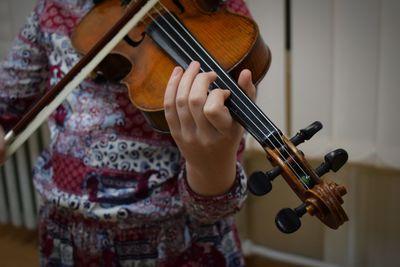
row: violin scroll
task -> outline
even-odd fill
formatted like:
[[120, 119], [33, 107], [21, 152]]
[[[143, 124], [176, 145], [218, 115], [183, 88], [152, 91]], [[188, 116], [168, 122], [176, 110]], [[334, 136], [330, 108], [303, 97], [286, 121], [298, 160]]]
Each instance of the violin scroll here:
[[285, 233], [292, 233], [299, 229], [301, 225], [300, 218], [307, 213], [320, 219], [324, 224], [333, 229], [336, 229], [349, 219], [342, 207], [343, 201], [342, 196], [346, 195], [346, 188], [331, 181], [327, 180], [322, 180], [320, 177], [330, 171], [336, 172], [348, 161], [348, 153], [343, 149], [337, 149], [327, 154], [323, 163], [314, 170], [306, 160], [303, 153], [295, 147], [309, 139], [322, 128], [321, 122], [315, 122], [304, 129], [300, 130], [296, 135], [289, 140], [282, 135], [282, 146], [277, 148], [265, 147], [268, 159], [275, 168], [265, 173], [261, 172], [255, 172], [249, 178], [248, 187], [250, 192], [258, 196], [268, 193], [272, 188], [272, 182], [278, 175], [282, 175], [287, 182], [303, 203], [298, 207], [294, 209], [286, 208], [279, 211], [276, 217], [275, 222], [278, 229]]

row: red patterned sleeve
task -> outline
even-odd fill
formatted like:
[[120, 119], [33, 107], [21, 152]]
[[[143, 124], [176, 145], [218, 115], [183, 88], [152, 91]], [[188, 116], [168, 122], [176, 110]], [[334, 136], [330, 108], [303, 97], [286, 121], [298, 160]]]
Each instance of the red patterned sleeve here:
[[247, 195], [247, 177], [244, 171], [241, 163], [241, 159], [244, 149], [244, 141], [243, 139], [237, 154], [238, 158], [236, 166], [236, 175], [234, 183], [227, 193], [215, 196], [205, 196], [195, 193], [188, 184], [185, 170], [182, 171], [179, 178], [180, 184], [180, 191], [183, 202], [187, 211], [195, 221], [202, 223], [212, 223], [232, 215], [239, 211], [245, 200]]
[[6, 129], [10, 129], [19, 119], [24, 113], [38, 98], [45, 89], [47, 77], [47, 59], [44, 47], [41, 43], [43, 38], [39, 25], [39, 19], [40, 13], [43, 7], [43, 1], [39, 1], [38, 5], [27, 19], [26, 22], [15, 39], [13, 45], [5, 58], [0, 64], [0, 124]]
[[237, 13], [246, 16], [251, 16], [251, 14], [247, 6], [243, 0], [226, 0], [224, 4], [227, 9], [235, 13]]

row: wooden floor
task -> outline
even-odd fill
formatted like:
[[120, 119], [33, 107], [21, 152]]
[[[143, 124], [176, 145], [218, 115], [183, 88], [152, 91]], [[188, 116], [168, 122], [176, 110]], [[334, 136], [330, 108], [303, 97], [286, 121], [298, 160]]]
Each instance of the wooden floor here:
[[[24, 266], [35, 267], [39, 267], [39, 260], [37, 250], [38, 245], [37, 240], [37, 231], [29, 231], [25, 229], [6, 225], [0, 225], [0, 267], [19, 267]], [[247, 267], [264, 267], [268, 266], [277, 267], [294, 267], [296, 266], [271, 261], [256, 257], [251, 257], [246, 260], [247, 264]]]
[[37, 250], [37, 231], [29, 231], [22, 228], [17, 228], [12, 226], [4, 225], [0, 225], [0, 267], [19, 267], [24, 266], [35, 267], [39, 266], [39, 260]]

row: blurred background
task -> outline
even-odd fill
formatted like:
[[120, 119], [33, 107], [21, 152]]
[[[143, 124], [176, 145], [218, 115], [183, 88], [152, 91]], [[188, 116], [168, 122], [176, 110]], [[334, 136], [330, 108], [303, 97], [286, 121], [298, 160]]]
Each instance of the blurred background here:
[[[400, 47], [400, 0], [246, 0], [248, 5], [264, 39], [272, 51], [272, 65], [267, 75], [259, 86], [257, 103], [282, 131], [289, 137], [316, 120], [321, 121], [325, 127], [309, 141], [299, 147], [314, 166], [318, 166], [323, 160], [325, 154], [337, 148], [343, 148], [349, 152], [349, 162], [338, 173], [324, 175], [347, 188], [343, 206], [350, 220], [336, 230], [326, 227], [317, 219], [306, 214], [302, 219], [302, 228], [290, 235], [282, 233], [275, 226], [275, 215], [283, 207], [295, 208], [301, 203], [282, 178], [275, 179], [272, 192], [262, 197], [249, 196], [245, 206], [237, 217], [245, 251], [248, 256], [249, 266], [379, 266], [398, 266], [397, 255], [400, 250], [400, 216], [398, 212], [400, 205], [400, 117], [400, 73], [399, 69], [400, 55], [398, 51]], [[30, 166], [41, 147], [46, 145], [47, 135], [45, 130], [41, 129], [31, 139], [0, 171], [0, 266], [36, 266], [36, 199], [32, 189], [29, 172]], [[0, 0], [0, 56], [4, 57], [14, 37], [27, 15], [31, 11], [36, 0]], [[266, 171], [271, 168], [261, 147], [249, 136], [244, 162], [248, 173], [258, 170]], [[7, 260], [4, 255], [15, 255], [12, 260]]]

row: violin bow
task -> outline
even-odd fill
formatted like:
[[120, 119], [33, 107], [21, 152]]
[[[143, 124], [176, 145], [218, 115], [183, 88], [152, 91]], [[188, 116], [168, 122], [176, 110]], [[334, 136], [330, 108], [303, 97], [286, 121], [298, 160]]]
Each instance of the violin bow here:
[[96, 67], [113, 49], [146, 14], [156, 5], [159, 0], [139, 0], [129, 5], [125, 13], [104, 37], [100, 39], [92, 49], [84, 56], [75, 65], [53, 88], [46, 92], [44, 96], [34, 105], [4, 137], [6, 145], [6, 154], [5, 159], [9, 158], [37, 129], [64, 100]]

